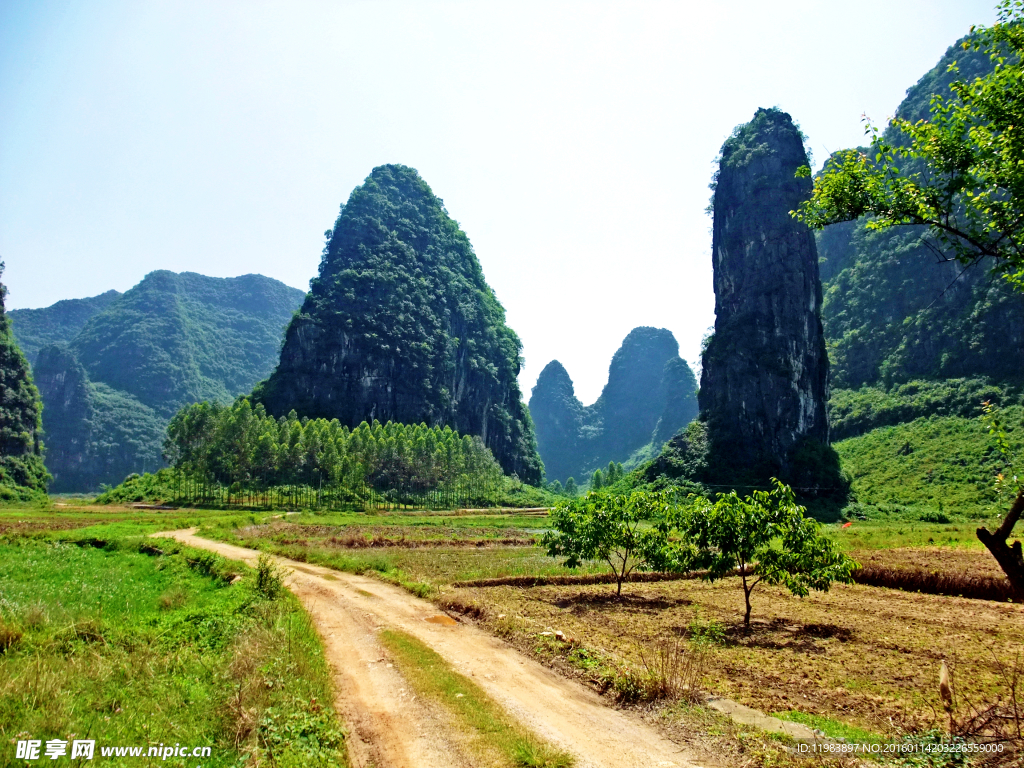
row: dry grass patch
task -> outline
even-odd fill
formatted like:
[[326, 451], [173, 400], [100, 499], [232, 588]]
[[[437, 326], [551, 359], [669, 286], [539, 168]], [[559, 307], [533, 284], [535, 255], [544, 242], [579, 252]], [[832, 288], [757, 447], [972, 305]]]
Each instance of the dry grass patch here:
[[[1024, 643], [1024, 606], [909, 593], [859, 586], [836, 586], [830, 592], [799, 599], [778, 588], [765, 588], [756, 604], [750, 633], [742, 631], [742, 596], [736, 578], [713, 584], [687, 581], [632, 585], [622, 600], [616, 600], [607, 587], [543, 587], [527, 590], [504, 587], [456, 590], [445, 595], [450, 604], [487, 606], [485, 622], [497, 632], [536, 649], [539, 634], [550, 629], [561, 631], [597, 656], [640, 671], [644, 666], [640, 650], [654, 641], [670, 642], [693, 635], [693, 627], [709, 621], [723, 628], [714, 653], [709, 657], [705, 684], [709, 692], [734, 699], [765, 712], [796, 710], [840, 720], [876, 733], [895, 734], [943, 725], [944, 717], [937, 687], [939, 665], [953, 654], [973, 671], [963, 690], [979, 701], [993, 700], [1001, 677], [993, 659], [1012, 659]], [[548, 644], [555, 664], [577, 667], [571, 648]], [[608, 687], [604, 671], [595, 667], [591, 674], [576, 672], [597, 687]]]

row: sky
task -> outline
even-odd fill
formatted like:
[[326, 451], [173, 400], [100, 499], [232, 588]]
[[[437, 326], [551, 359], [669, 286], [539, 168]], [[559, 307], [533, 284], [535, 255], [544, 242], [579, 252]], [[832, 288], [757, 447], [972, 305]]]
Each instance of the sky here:
[[836, 149], [863, 144], [863, 114], [882, 124], [910, 88], [971, 25], [995, 21], [995, 0], [737, 0], [733, 2], [545, 2], [229, 1], [0, 0], [0, 257], [6, 262], [7, 308], [35, 307], [130, 287], [156, 268], [223, 276], [260, 273], [305, 290], [317, 270], [324, 241], [342, 203], [377, 164], [400, 163], [416, 168], [467, 233], [511, 326], [524, 342], [521, 384], [527, 399], [540, 371], [553, 358], [565, 365], [584, 405], [599, 397], [612, 355], [632, 328], [644, 325], [672, 330], [683, 357], [697, 370], [701, 340], [714, 322], [708, 186], [722, 142], [760, 107], [778, 106], [791, 114], [807, 136], [815, 170]]

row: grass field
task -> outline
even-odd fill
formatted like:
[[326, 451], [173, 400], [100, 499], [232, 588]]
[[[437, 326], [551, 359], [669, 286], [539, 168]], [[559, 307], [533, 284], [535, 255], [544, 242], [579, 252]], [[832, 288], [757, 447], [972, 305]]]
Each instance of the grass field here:
[[[317, 634], [295, 599], [286, 590], [274, 595], [260, 593], [246, 567], [161, 541], [158, 549], [152, 542], [104, 533], [104, 543], [87, 537], [77, 544], [67, 538], [99, 527], [89, 519], [51, 520], [58, 533], [42, 534], [37, 516], [15, 533], [9, 528], [0, 538], [0, 738], [4, 764], [13, 764], [13, 739], [96, 740], [96, 758], [107, 765], [139, 764], [139, 758], [101, 758], [102, 747], [143, 747], [143, 754], [158, 744], [211, 748], [203, 766], [227, 766], [272, 761], [281, 766], [346, 766], [342, 734], [333, 715], [328, 673]], [[169, 757], [163, 764], [195, 766], [197, 761]], [[126, 518], [111, 525], [111, 530], [133, 524]], [[62, 527], [71, 521], [79, 525], [77, 531]]]

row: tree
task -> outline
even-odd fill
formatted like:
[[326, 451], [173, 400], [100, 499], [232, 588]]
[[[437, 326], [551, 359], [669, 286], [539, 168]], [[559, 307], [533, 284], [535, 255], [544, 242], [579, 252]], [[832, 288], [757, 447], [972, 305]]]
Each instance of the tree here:
[[760, 582], [785, 585], [792, 594], [804, 597], [811, 589], [827, 592], [832, 582], [850, 583], [856, 563], [838, 549], [837, 544], [824, 533], [816, 521], [803, 515], [805, 510], [796, 504], [792, 489], [773, 478], [771, 491], [756, 491], [742, 499], [734, 492], [721, 496], [714, 504], [708, 498], [691, 496], [692, 503], [674, 513], [674, 526], [679, 532], [680, 540], [671, 544], [667, 553], [668, 567], [674, 570], [706, 569], [705, 581], [713, 581], [739, 573], [745, 601], [744, 626], [749, 629], [752, 591]]
[[559, 504], [551, 512], [551, 531], [545, 534], [543, 542], [550, 557], [565, 557], [564, 566], [578, 568], [586, 559], [606, 562], [611, 568], [617, 583], [616, 595], [621, 596], [621, 584], [635, 570], [652, 570], [664, 568], [667, 563], [669, 497], [663, 492], [656, 493], [636, 491], [627, 496], [594, 493]]
[[573, 477], [569, 477], [566, 482], [565, 487], [565, 495], [572, 497], [576, 497], [578, 494], [578, 490], [576, 482]]
[[590, 490], [595, 491], [600, 490], [605, 484], [603, 475], [600, 469], [594, 471], [590, 483]]
[[987, 400], [983, 405], [983, 421], [987, 427], [1004, 465], [996, 480], [997, 492], [1004, 493], [1008, 491], [1015, 496], [1009, 511], [995, 532], [991, 532], [985, 527], [978, 527], [976, 534], [1000, 565], [1014, 589], [1020, 596], [1024, 596], [1024, 554], [1020, 540], [1011, 545], [1006, 542], [1024, 512], [1024, 487], [1015, 464], [1019, 456], [1013, 455], [997, 408]]
[[[950, 98], [932, 97], [929, 120], [892, 119], [885, 134], [868, 123], [873, 159], [858, 149], [834, 153], [815, 181], [813, 195], [793, 214], [814, 229], [864, 216], [873, 217], [868, 226], [874, 230], [903, 225], [926, 225], [944, 259], [957, 259], [967, 267], [989, 257], [999, 272], [1018, 290], [1024, 291], [1024, 53], [1024, 0], [1002, 0], [998, 6], [998, 23], [989, 28], [978, 26], [963, 47], [988, 52], [995, 66], [991, 73], [970, 82], [954, 81]], [[808, 176], [811, 170], [805, 166], [800, 173]]]

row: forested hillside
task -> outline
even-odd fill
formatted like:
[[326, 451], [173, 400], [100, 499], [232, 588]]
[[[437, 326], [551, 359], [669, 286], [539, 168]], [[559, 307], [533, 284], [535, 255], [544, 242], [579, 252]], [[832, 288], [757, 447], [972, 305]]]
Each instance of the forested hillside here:
[[[32, 380], [28, 364], [11, 331], [11, 324], [3, 306], [7, 288], [0, 282], [0, 499], [25, 499], [45, 492], [48, 479], [42, 456], [40, 405], [39, 394]], [[0, 275], [4, 269], [0, 262]]]
[[582, 482], [594, 471], [605, 467], [609, 461], [626, 462], [628, 467], [656, 453], [664, 442], [693, 419], [697, 414], [696, 379], [688, 364], [679, 357], [677, 342], [669, 330], [638, 326], [629, 333], [611, 360], [608, 381], [597, 402], [585, 408], [575, 396], [572, 380], [558, 360], [550, 362], [541, 373], [531, 395], [530, 408], [537, 430], [538, 444], [549, 479], [564, 482], [570, 477]]
[[534, 485], [544, 477], [531, 421], [518, 386], [521, 344], [517, 335], [505, 323], [505, 312], [487, 283], [469, 240], [415, 169], [398, 165], [377, 166], [343, 207], [328, 238], [319, 270], [301, 310], [289, 326], [277, 369], [252, 395], [277, 417], [294, 410], [303, 417], [335, 419], [352, 429], [365, 420], [448, 426], [464, 435], [479, 435], [506, 472]]
[[[934, 380], [984, 376], [991, 381], [1017, 383], [1021, 378], [1021, 362], [1024, 358], [1024, 296], [1013, 292], [1004, 281], [992, 278], [986, 261], [966, 269], [956, 261], [943, 261], [943, 255], [921, 229], [902, 227], [881, 231], [868, 230], [866, 220], [829, 226], [817, 236], [824, 291], [823, 322], [830, 349], [832, 390], [855, 389], [868, 385], [886, 388], [916, 380]], [[932, 94], [948, 96], [952, 79], [972, 79], [992, 68], [986, 53], [962, 50], [959, 41], [908, 93], [896, 114], [912, 120], [926, 118]], [[947, 71], [955, 59], [959, 73]]]
[[[44, 429], [50, 446], [46, 462], [54, 478], [51, 488], [57, 492], [96, 490], [101, 484], [117, 484], [129, 474], [160, 467], [164, 429], [171, 416], [184, 405], [203, 400], [225, 403], [250, 389], [273, 368], [285, 326], [305, 294], [260, 274], [231, 278], [213, 278], [191, 273], [155, 272], [91, 316], [67, 343], [44, 346], [37, 355], [34, 372], [44, 403]], [[34, 319], [66, 315], [62, 302], [44, 310], [32, 310]]]
[[78, 334], [89, 320], [108, 306], [122, 294], [118, 291], [111, 290], [97, 296], [80, 299], [62, 300], [46, 308], [34, 309], [16, 309], [8, 313], [14, 334], [22, 351], [31, 364], [34, 364], [39, 350], [50, 344], [67, 344]]

